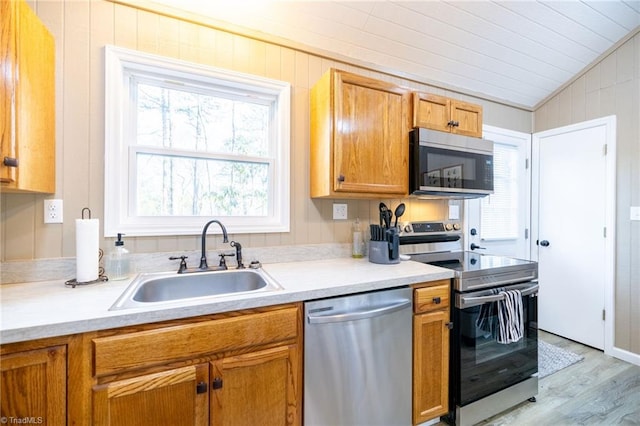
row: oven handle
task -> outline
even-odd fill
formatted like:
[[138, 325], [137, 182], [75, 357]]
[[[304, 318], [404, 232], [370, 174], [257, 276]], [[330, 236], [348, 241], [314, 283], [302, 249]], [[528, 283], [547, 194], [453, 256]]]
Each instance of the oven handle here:
[[[505, 294], [494, 294], [496, 295], [480, 296], [468, 296], [460, 295], [455, 307], [462, 309], [475, 306], [493, 302], [500, 301], [505, 299]], [[521, 290], [521, 296], [524, 297], [538, 293], [539, 287], [538, 282]]]

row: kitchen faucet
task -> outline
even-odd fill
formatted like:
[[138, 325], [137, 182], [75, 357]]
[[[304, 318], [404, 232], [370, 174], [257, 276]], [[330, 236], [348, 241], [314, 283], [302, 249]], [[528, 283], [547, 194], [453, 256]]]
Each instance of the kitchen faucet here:
[[[223, 235], [223, 242], [228, 244], [228, 237], [226, 229], [224, 225], [219, 221], [214, 219], [206, 223], [203, 229], [201, 239], [201, 256], [199, 268], [201, 270], [210, 270], [207, 264], [206, 251], [206, 234], [209, 226], [213, 223], [217, 223], [220, 227], [222, 231]], [[218, 268], [223, 269], [227, 269], [224, 260], [223, 256]]]

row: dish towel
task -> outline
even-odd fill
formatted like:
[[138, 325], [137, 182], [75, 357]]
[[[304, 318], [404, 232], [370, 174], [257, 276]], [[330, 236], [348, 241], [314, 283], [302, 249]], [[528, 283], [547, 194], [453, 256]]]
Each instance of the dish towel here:
[[522, 339], [524, 332], [524, 328], [523, 309], [521, 292], [518, 290], [503, 290], [499, 293], [504, 295], [504, 299], [497, 302], [498, 319], [497, 342], [503, 344], [507, 344], [517, 342]]

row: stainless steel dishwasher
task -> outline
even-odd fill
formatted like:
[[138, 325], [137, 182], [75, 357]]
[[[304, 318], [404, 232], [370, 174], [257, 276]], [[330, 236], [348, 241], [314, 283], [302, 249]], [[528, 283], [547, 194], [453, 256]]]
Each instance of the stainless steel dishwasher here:
[[304, 384], [304, 426], [393, 425], [410, 425], [412, 420], [412, 290], [407, 287], [315, 301], [305, 303]]

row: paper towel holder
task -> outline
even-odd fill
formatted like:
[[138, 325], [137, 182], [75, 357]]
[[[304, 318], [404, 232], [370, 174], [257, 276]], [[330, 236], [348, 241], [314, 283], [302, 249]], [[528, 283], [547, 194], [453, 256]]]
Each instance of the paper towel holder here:
[[[78, 282], [75, 278], [65, 282], [65, 286], [69, 287], [74, 288], [79, 285], [81, 286], [98, 283], [108, 281], [108, 277], [104, 273], [104, 269], [101, 265], [99, 268], [99, 277], [95, 280], [84, 282]], [[102, 249], [99, 249], [98, 254], [100, 261], [105, 253]]]
[[[74, 288], [79, 285], [86, 285], [109, 281], [108, 280], [108, 277], [104, 275], [104, 268], [101, 266], [99, 266], [98, 278], [92, 281], [80, 282], [75, 278], [65, 282], [65, 286], [69, 287]], [[88, 218], [85, 217], [85, 213], [87, 213], [89, 219], [91, 219], [91, 212], [90, 208], [86, 207], [81, 210], [81, 217], [83, 220]], [[98, 255], [99, 261], [102, 260], [104, 253], [103, 249], [98, 249]]]

